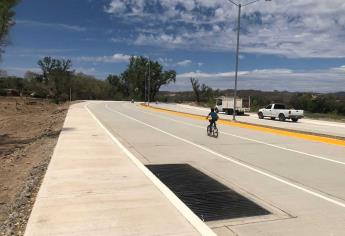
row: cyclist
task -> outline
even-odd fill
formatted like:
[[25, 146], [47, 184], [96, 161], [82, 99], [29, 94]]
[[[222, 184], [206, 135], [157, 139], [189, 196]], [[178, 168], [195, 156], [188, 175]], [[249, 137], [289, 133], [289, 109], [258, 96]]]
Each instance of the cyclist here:
[[[215, 129], [216, 127], [217, 129], [216, 125], [216, 122], [218, 119], [219, 118], [217, 113], [216, 113], [214, 108], [211, 108], [211, 111], [206, 118], [207, 119], [209, 119], [210, 124], [211, 128], [213, 124]], [[211, 118], [211, 119], [208, 118], [212, 117]]]

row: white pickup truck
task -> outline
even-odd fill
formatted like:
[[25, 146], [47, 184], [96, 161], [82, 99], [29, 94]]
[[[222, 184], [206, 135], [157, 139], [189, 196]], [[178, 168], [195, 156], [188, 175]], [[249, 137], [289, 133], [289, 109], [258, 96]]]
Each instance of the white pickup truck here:
[[294, 122], [297, 122], [299, 118], [300, 119], [304, 117], [304, 111], [302, 110], [286, 109], [285, 105], [281, 104], [270, 104], [265, 108], [261, 109], [258, 111], [258, 115], [259, 119], [263, 119], [265, 117], [269, 117], [273, 120], [277, 118], [281, 121], [285, 121], [286, 119], [290, 119]]

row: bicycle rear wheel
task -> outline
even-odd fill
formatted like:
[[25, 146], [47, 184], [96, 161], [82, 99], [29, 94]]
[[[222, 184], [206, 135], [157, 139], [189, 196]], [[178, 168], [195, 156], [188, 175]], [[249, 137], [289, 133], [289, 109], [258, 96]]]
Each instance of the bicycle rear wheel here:
[[216, 138], [218, 138], [218, 135], [219, 133], [217, 128], [214, 128], [213, 131], [213, 136]]

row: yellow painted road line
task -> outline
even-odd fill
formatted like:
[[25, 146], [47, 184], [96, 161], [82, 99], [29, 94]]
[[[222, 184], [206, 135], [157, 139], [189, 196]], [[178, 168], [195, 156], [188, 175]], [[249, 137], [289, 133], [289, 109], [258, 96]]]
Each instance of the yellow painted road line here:
[[[338, 139], [309, 134], [300, 133], [296, 132], [288, 131], [276, 128], [271, 128], [265, 127], [258, 125], [246, 124], [238, 122], [231, 121], [229, 120], [219, 119], [217, 124], [220, 124], [237, 127], [250, 129], [279, 135], [303, 139], [306, 140], [319, 142], [329, 144], [345, 147], [345, 140]], [[154, 107], [141, 104], [144, 108], [157, 111], [175, 115], [177, 116], [189, 118], [197, 120], [205, 120], [205, 116], [176, 111], [171, 110], [163, 108]]]

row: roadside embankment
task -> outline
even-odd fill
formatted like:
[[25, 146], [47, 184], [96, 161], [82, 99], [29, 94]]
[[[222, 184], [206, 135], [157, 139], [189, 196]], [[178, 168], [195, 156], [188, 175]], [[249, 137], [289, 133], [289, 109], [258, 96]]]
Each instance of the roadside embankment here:
[[25, 228], [28, 219], [40, 185], [51, 157], [64, 121], [69, 104], [55, 105], [46, 100], [15, 97], [0, 97], [0, 235], [23, 235]]

